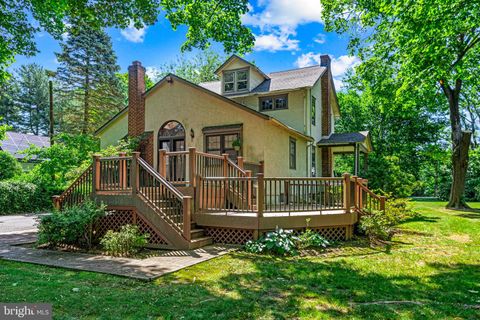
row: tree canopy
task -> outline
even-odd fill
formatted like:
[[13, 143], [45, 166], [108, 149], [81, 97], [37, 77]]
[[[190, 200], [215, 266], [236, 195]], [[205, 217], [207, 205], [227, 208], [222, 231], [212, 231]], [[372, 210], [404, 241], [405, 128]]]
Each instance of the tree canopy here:
[[450, 118], [452, 149], [452, 173], [453, 179], [450, 200], [448, 206], [457, 208], [464, 207], [463, 194], [467, 169], [470, 134], [462, 129], [460, 105], [465, 101], [462, 94], [462, 86], [472, 80], [472, 74], [478, 73], [480, 58], [480, 8], [479, 2], [460, 0], [428, 0], [420, 1], [402, 0], [393, 2], [388, 0], [369, 1], [341, 0], [322, 0], [323, 9], [322, 14], [327, 30], [350, 34], [349, 47], [350, 53], [358, 56], [363, 62], [358, 71], [361, 75], [368, 76], [377, 69], [387, 65], [395, 69], [393, 74], [402, 84], [396, 92], [398, 96], [414, 94], [419, 91], [428, 90], [434, 93], [442, 92], [445, 98], [435, 106], [439, 110], [449, 110]]
[[15, 55], [33, 56], [37, 51], [34, 39], [35, 32], [43, 29], [57, 39], [61, 39], [62, 35], [67, 31], [67, 21], [82, 22], [88, 23], [92, 28], [112, 27], [125, 28], [132, 26], [139, 28], [155, 23], [161, 11], [167, 19], [174, 30], [183, 25], [188, 27], [185, 41], [181, 50], [188, 50], [195, 47], [203, 49], [207, 48], [211, 41], [222, 43], [226, 52], [232, 52], [245, 53], [253, 47], [254, 37], [250, 30], [241, 24], [241, 16], [248, 11], [248, 0], [242, 0], [204, 0], [200, 1], [190, 0], [121, 0], [117, 1], [101, 0], [82, 1], [74, 0], [57, 1], [53, 0], [6, 0], [0, 2], [0, 35], [0, 84], [8, 75], [6, 68], [14, 59]]

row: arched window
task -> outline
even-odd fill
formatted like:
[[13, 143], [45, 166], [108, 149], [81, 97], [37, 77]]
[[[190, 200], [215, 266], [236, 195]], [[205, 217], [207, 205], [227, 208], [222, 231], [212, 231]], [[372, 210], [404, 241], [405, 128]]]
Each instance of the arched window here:
[[[163, 149], [169, 151], [182, 151], [186, 150], [185, 145], [185, 130], [182, 124], [177, 121], [171, 120], [162, 125], [158, 133], [158, 148], [159, 150]], [[186, 164], [183, 157], [168, 157], [166, 165], [167, 171], [167, 179], [174, 181], [185, 181]], [[160, 164], [160, 159], [158, 159], [157, 168]]]
[[182, 124], [177, 121], [172, 120], [167, 122], [163, 124], [159, 131], [159, 135], [158, 133], [159, 138], [184, 138], [185, 136], [185, 130]]

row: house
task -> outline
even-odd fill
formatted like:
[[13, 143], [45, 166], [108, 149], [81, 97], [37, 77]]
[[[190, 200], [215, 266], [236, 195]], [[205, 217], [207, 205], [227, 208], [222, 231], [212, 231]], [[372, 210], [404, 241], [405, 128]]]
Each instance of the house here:
[[110, 213], [97, 226], [99, 235], [125, 224], [136, 224], [142, 232], [150, 233], [150, 245], [163, 248], [197, 248], [213, 242], [241, 244], [277, 227], [301, 230], [308, 227], [329, 239], [338, 240], [350, 238], [360, 213], [370, 210], [385, 210], [385, 198], [375, 194], [368, 189], [366, 180], [347, 173], [340, 177], [333, 177], [333, 157], [335, 153], [353, 153], [355, 157], [354, 174], [358, 171], [361, 153], [367, 154], [371, 149], [369, 132], [347, 133], [334, 133], [334, 125], [340, 114], [332, 77], [330, 59], [327, 55], [321, 56], [321, 65], [266, 74], [257, 66], [237, 56], [233, 55], [215, 71], [220, 80], [197, 85], [170, 73], [149, 89], [145, 90], [145, 68], [136, 60], [129, 68], [129, 106], [96, 131], [103, 148], [115, 143], [127, 136], [139, 138], [139, 150], [131, 155], [121, 154], [114, 157], [94, 156], [91, 166], [61, 195], [54, 199], [57, 208], [74, 205], [90, 198], [107, 205]]
[[129, 106], [95, 132], [100, 139], [102, 148], [115, 143], [126, 136], [142, 137], [142, 157], [155, 168], [159, 169], [159, 150], [180, 151], [193, 147], [204, 152], [221, 155], [226, 154], [235, 161], [240, 156], [253, 166], [262, 163], [265, 176], [290, 177], [333, 176], [333, 156], [335, 152], [355, 154], [355, 173], [358, 173], [361, 152], [367, 154], [372, 150], [368, 132], [345, 134], [335, 134], [334, 125], [340, 113], [332, 76], [330, 57], [322, 54], [320, 65], [266, 74], [257, 66], [233, 54], [215, 71], [220, 80], [197, 85], [170, 73], [146, 92], [144, 83], [145, 69], [137, 60], [129, 68]]
[[32, 168], [34, 164], [38, 161], [35, 156], [30, 157], [26, 162], [26, 156], [23, 152], [28, 148], [33, 145], [41, 148], [50, 146], [50, 141], [49, 137], [37, 135], [20, 133], [7, 130], [5, 140], [0, 141], [0, 150], [10, 153], [14, 158], [18, 160], [24, 170], [28, 170]]

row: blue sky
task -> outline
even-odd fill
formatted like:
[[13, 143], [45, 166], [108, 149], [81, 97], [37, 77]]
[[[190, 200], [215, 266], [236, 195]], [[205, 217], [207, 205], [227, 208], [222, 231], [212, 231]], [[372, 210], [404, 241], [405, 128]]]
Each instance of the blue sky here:
[[[341, 88], [341, 79], [347, 69], [358, 63], [358, 59], [347, 55], [347, 39], [343, 36], [325, 32], [320, 16], [321, 8], [319, 0], [259, 0], [250, 2], [250, 12], [242, 18], [244, 24], [251, 28], [256, 38], [256, 43], [253, 52], [244, 57], [249, 60], [253, 60], [265, 72], [277, 71], [318, 64], [320, 54], [329, 54], [332, 58], [332, 71], [336, 81], [337, 89]], [[129, 28], [124, 30], [108, 29], [122, 71], [126, 71], [129, 64], [134, 60], [140, 60], [150, 73], [165, 63], [172, 62], [181, 53], [180, 48], [185, 39], [186, 27], [173, 31], [168, 21], [161, 17], [156, 24], [140, 30]], [[49, 69], [57, 69], [57, 64], [54, 53], [60, 51], [59, 43], [44, 32], [39, 32], [36, 37], [37, 46], [40, 52], [34, 57], [29, 58], [18, 56], [13, 68], [25, 63], [35, 62]], [[218, 51], [222, 51], [222, 46], [214, 43], [213, 48]]]

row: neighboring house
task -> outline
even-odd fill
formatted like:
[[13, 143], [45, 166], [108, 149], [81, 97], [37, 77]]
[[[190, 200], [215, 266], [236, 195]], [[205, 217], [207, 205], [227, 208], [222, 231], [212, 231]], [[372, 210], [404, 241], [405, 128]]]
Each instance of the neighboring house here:
[[22, 152], [32, 145], [39, 147], [50, 147], [50, 141], [49, 137], [30, 134], [19, 133], [10, 131], [6, 131], [6, 139], [0, 142], [0, 150], [10, 153], [11, 155], [19, 161], [25, 171], [26, 170], [30, 169], [37, 160], [34, 156], [26, 160], [25, 157], [27, 156]]
[[145, 69], [137, 60], [129, 67], [129, 106], [96, 131], [103, 148], [116, 143], [125, 136], [142, 137], [141, 156], [155, 168], [159, 167], [159, 150], [180, 151], [193, 147], [200, 151], [218, 154], [227, 154], [234, 160], [239, 156], [251, 163], [263, 163], [264, 176], [285, 177], [333, 176], [333, 153], [355, 153], [355, 173], [359, 172], [360, 152], [366, 154], [372, 150], [368, 132], [341, 134], [334, 133], [334, 124], [340, 113], [332, 75], [329, 55], [321, 55], [321, 65], [266, 74], [258, 67], [234, 54], [215, 71], [220, 80], [197, 85], [172, 74], [166, 76], [146, 92], [144, 83]]

